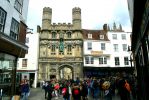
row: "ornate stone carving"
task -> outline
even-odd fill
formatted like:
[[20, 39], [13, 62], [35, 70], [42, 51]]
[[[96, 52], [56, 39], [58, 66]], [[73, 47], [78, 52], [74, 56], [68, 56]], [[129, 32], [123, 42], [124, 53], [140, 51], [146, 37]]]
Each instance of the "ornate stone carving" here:
[[44, 45], [48, 44], [48, 40], [42, 40], [41, 42], [40, 40], [40, 45]]

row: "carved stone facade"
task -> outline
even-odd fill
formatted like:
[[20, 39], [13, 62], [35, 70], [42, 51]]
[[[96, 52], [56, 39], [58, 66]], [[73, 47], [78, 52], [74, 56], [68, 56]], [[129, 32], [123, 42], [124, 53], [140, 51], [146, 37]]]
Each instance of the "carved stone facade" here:
[[71, 23], [65, 24], [67, 23], [60, 23], [56, 24], [56, 23], [51, 24], [52, 16], [52, 9], [48, 7], [44, 7], [46, 8], [43, 8], [42, 27], [41, 32], [40, 30], [39, 49], [39, 65], [38, 80], [48, 80], [52, 78], [62, 79], [63, 78], [70, 79], [74, 79], [77, 77], [83, 78], [83, 59], [82, 55], [83, 43], [83, 39], [81, 31], [81, 9], [76, 7], [72, 9], [72, 25]]

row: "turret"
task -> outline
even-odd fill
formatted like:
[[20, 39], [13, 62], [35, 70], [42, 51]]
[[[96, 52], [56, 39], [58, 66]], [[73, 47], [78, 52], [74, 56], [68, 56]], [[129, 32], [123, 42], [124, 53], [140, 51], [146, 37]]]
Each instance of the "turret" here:
[[110, 26], [108, 24], [108, 31], [110, 31]]
[[122, 27], [120, 23], [119, 26], [119, 30], [122, 31]]
[[42, 29], [48, 29], [50, 27], [52, 18], [52, 9], [49, 7], [44, 7], [43, 10], [42, 23]]
[[113, 30], [116, 31], [117, 29], [115, 22], [113, 24]]
[[82, 26], [81, 28], [81, 9], [77, 7], [76, 7], [72, 9], [72, 20], [74, 29], [79, 30], [81, 30]]

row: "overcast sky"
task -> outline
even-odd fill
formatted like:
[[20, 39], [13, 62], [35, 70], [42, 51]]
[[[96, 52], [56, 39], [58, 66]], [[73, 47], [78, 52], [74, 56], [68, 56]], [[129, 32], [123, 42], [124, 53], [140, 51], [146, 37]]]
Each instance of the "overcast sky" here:
[[129, 15], [128, 10], [127, 0], [28, 0], [30, 1], [29, 3], [28, 14], [27, 23], [28, 27], [34, 29], [33, 33], [34, 32], [36, 32], [36, 28], [38, 24], [39, 25], [41, 26], [42, 20], [42, 12], [44, 7], [48, 7], [52, 8], [52, 23], [72, 23], [72, 8], [76, 7], [80, 7], [81, 9], [82, 27], [84, 29], [102, 29], [103, 24], [107, 23], [111, 28], [114, 22], [118, 25], [121, 24], [123, 28], [123, 30], [127, 32], [131, 32], [131, 27]]

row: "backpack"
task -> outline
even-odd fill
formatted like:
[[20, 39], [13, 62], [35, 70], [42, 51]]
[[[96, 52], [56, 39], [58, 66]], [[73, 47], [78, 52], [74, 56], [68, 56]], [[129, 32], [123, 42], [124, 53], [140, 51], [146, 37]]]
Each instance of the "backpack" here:
[[62, 91], [62, 95], [65, 95], [67, 91], [67, 88], [63, 88]]
[[73, 95], [78, 95], [79, 94], [79, 90], [78, 89], [74, 89], [73, 93], [75, 94]]

